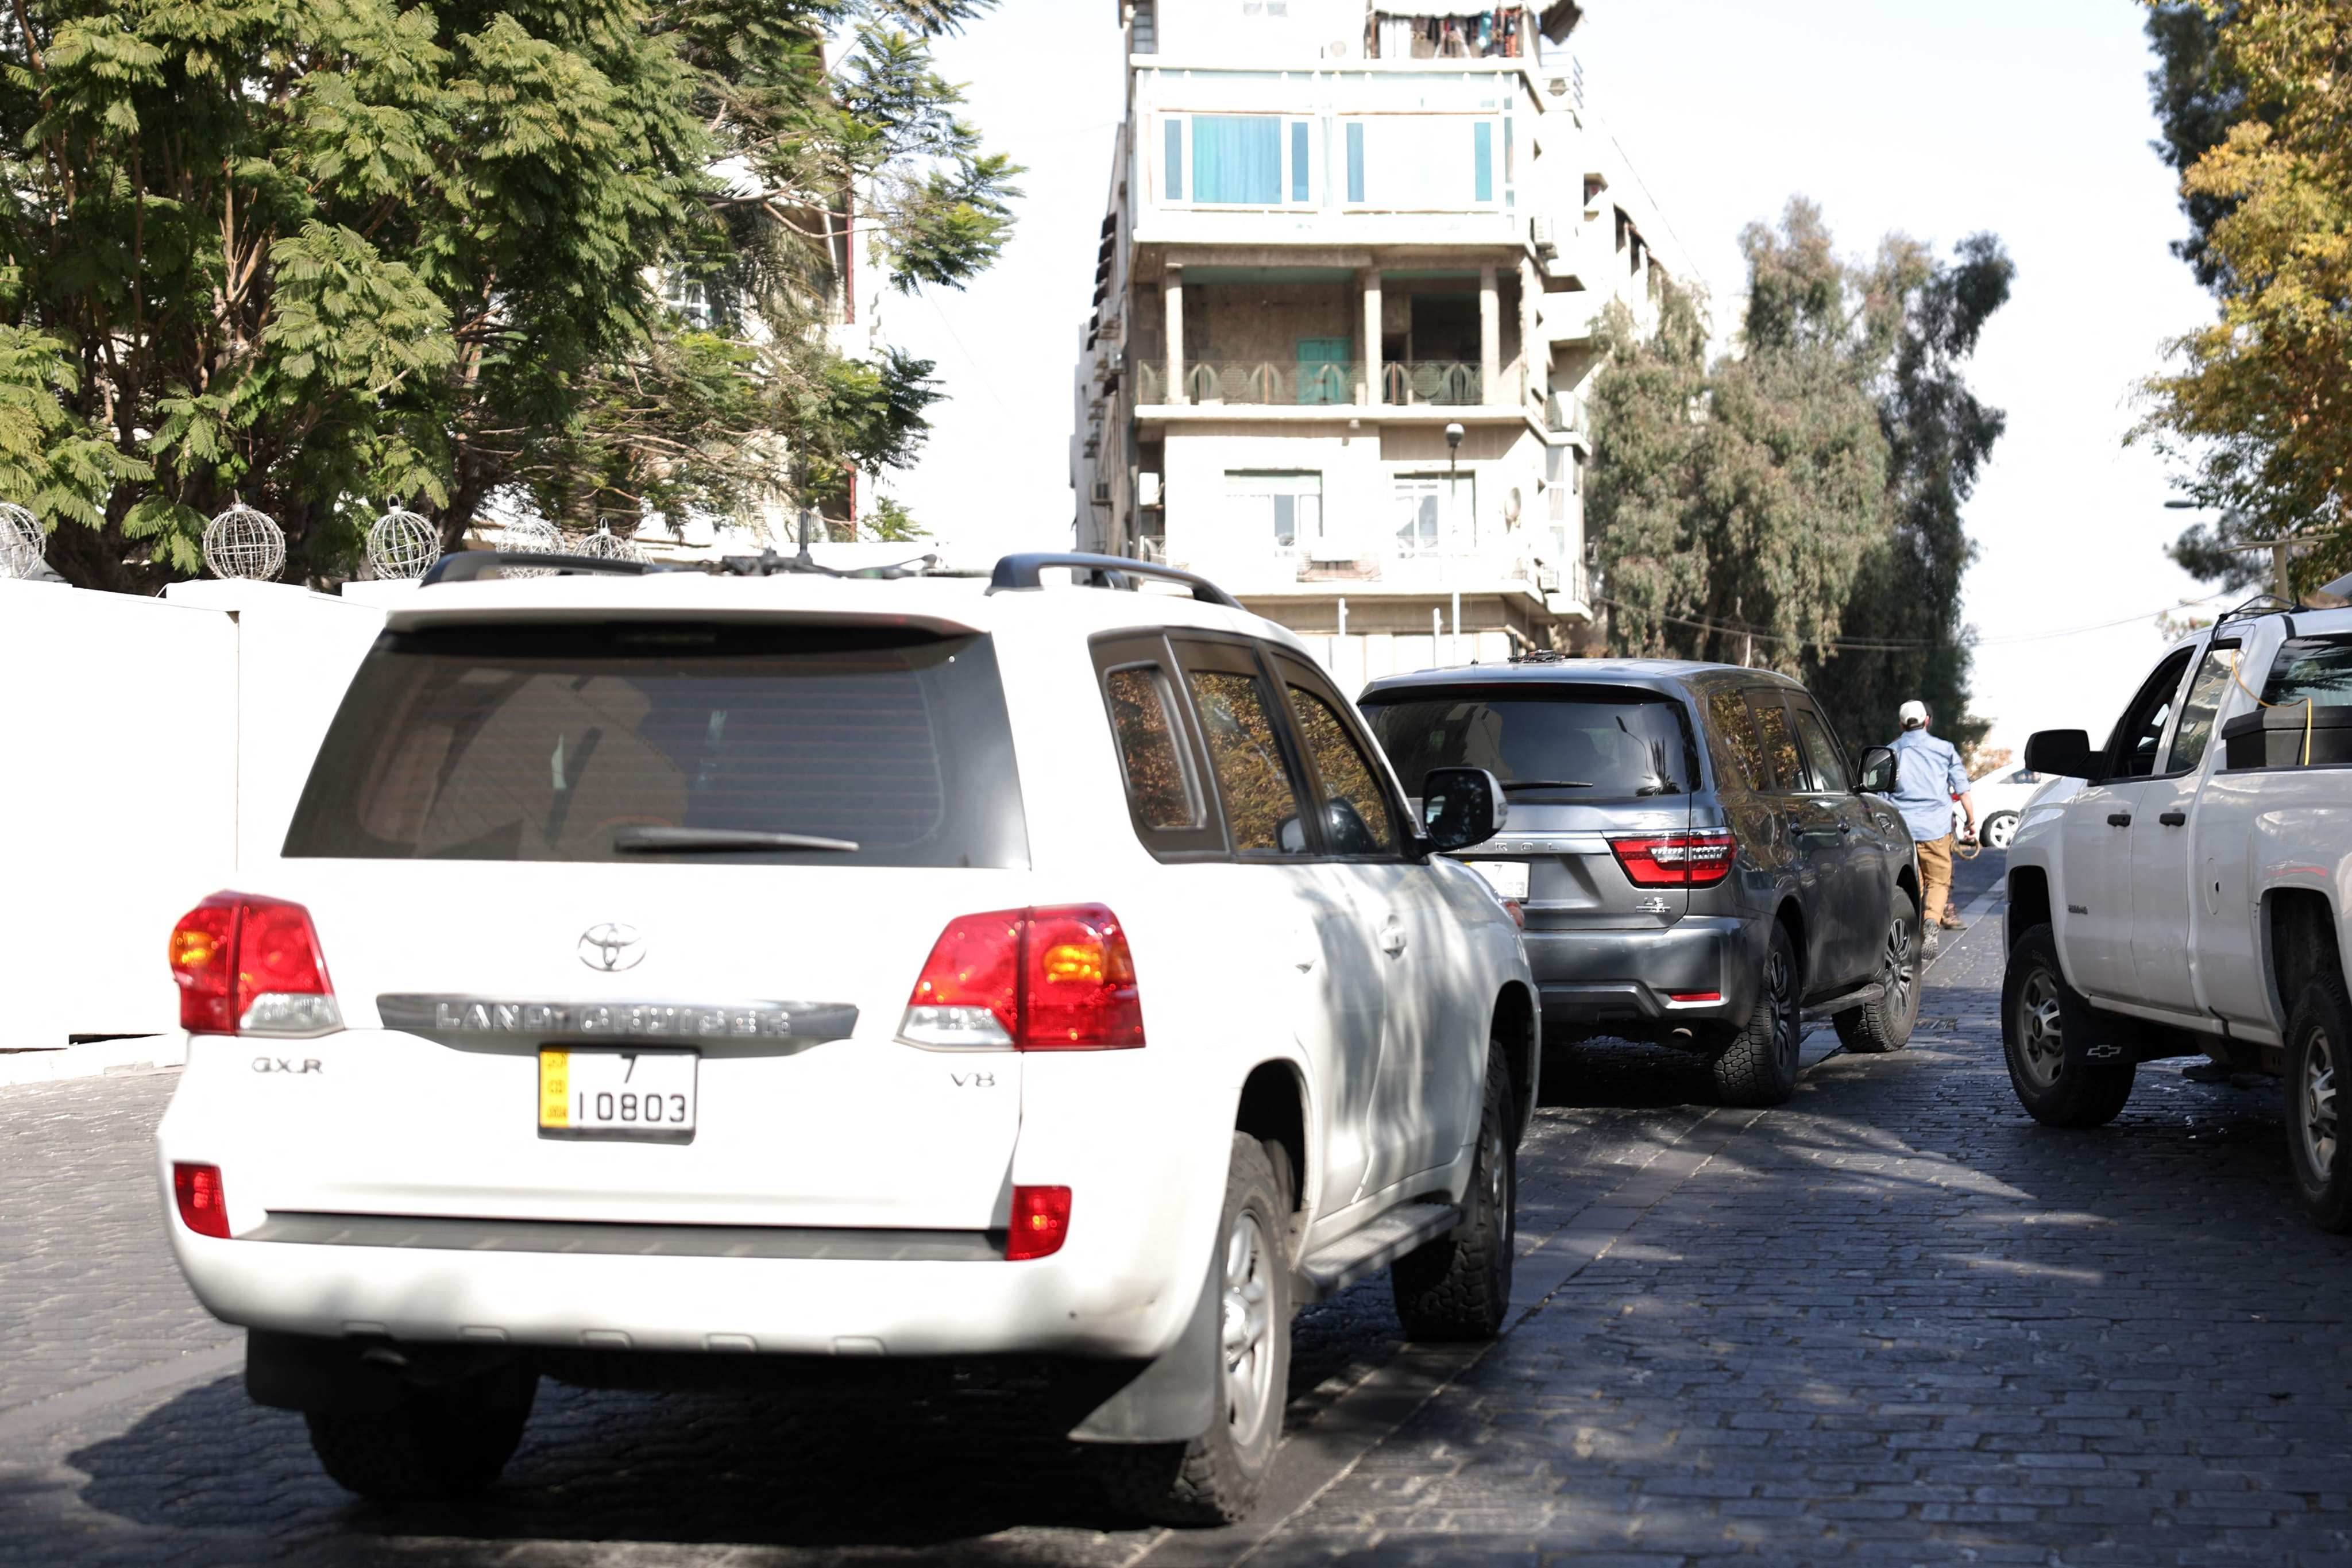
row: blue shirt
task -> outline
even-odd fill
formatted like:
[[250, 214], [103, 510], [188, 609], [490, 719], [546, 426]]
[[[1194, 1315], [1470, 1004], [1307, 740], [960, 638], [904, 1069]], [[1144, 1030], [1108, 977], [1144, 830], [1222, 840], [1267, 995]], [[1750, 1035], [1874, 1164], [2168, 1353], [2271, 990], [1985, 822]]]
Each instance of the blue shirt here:
[[1916, 843], [1929, 843], [1951, 834], [1953, 804], [1956, 796], [1969, 792], [1970, 782], [1955, 747], [1922, 728], [1906, 731], [1891, 743], [1896, 761], [1895, 784], [1889, 799], [1899, 810]]

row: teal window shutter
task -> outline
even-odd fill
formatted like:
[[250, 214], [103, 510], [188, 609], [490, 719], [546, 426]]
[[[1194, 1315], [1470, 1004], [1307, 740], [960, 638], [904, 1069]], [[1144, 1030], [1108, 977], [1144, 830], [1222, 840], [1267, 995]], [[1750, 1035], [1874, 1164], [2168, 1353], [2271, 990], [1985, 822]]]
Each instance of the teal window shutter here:
[[1490, 122], [1482, 121], [1474, 125], [1474, 167], [1475, 200], [1483, 203], [1493, 200], [1493, 163], [1492, 127]]
[[1185, 199], [1182, 174], [1182, 122], [1176, 118], [1165, 121], [1165, 200], [1180, 202]]
[[1193, 201], [1200, 203], [1274, 205], [1282, 203], [1281, 121], [1268, 116], [1195, 116], [1192, 120]]
[[1347, 126], [1347, 201], [1360, 204], [1365, 201], [1364, 128], [1361, 122], [1349, 122]]
[[1293, 123], [1290, 128], [1290, 152], [1291, 157], [1290, 200], [1302, 204], [1309, 199], [1308, 124], [1301, 121]]

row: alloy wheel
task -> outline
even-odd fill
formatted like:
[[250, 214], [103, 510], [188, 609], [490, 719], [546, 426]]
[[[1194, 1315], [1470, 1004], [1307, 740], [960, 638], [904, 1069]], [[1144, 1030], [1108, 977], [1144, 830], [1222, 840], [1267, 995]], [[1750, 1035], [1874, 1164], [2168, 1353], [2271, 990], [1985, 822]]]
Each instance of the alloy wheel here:
[[2332, 1177], [2338, 1135], [2332, 1042], [2325, 1029], [2315, 1027], [2307, 1037], [2297, 1129], [2308, 1169], [2323, 1182]]
[[1992, 848], [2003, 850], [2008, 849], [2015, 836], [2018, 822], [2015, 816], [2004, 814], [1996, 817], [1986, 826], [1984, 837], [1987, 845]]
[[1908, 1016], [1916, 979], [1911, 922], [1897, 915], [1892, 924], [1883, 957], [1882, 978], [1887, 1000], [1898, 1018]]
[[1272, 1384], [1274, 1355], [1270, 1272], [1272, 1262], [1265, 1231], [1254, 1211], [1244, 1208], [1235, 1215], [1225, 1247], [1222, 1324], [1228, 1420], [1234, 1443], [1245, 1448], [1255, 1440], [1271, 1412], [1275, 1393]]
[[2063, 1063], [2063, 1042], [2058, 980], [2048, 968], [2036, 965], [2020, 988], [2014, 1033], [2020, 1047], [2018, 1057], [2020, 1069], [2037, 1089], [2047, 1089], [2056, 1083]]
[[1763, 977], [1766, 994], [1772, 1011], [1773, 1047], [1776, 1057], [1793, 1064], [1799, 1055], [1799, 1036], [1793, 968], [1786, 955], [1775, 951], [1768, 955]]

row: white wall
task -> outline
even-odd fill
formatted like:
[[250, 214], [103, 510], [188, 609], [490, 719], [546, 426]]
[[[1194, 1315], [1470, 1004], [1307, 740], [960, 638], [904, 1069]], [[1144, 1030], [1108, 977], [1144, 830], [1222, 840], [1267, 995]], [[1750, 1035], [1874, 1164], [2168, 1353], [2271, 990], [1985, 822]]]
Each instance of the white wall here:
[[278, 584], [178, 584], [163, 600], [94, 593], [53, 584], [0, 580], [0, 719], [11, 811], [9, 899], [0, 900], [0, 992], [11, 999], [0, 1020], [0, 1050], [62, 1047], [75, 1035], [149, 1033], [174, 1026], [177, 1005], [165, 963], [165, 941], [175, 920], [205, 894], [236, 883], [240, 845], [275, 850], [321, 734], [352, 668], [381, 625], [382, 610]]

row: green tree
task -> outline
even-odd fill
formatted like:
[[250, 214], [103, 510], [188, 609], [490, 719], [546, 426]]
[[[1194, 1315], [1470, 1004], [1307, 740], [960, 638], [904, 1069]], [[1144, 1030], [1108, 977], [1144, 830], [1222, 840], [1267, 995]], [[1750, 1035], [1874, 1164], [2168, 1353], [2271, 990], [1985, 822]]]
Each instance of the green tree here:
[[[934, 390], [920, 361], [851, 364], [829, 348], [824, 329], [838, 275], [869, 244], [898, 287], [958, 283], [992, 260], [1009, 230], [1010, 164], [981, 149], [919, 36], [972, 17], [989, 0], [449, 0], [433, 9], [385, 0], [22, 0], [0, 40], [0, 482], [59, 528], [50, 555], [69, 579], [135, 588], [194, 571], [204, 518], [240, 496], [287, 529], [289, 577], [331, 571], [352, 555], [358, 503], [401, 500], [429, 510], [453, 542], [492, 493], [519, 488], [552, 517], [583, 521], [654, 506], [730, 507], [761, 484], [814, 490], [911, 452]], [[664, 279], [709, 278], [729, 307], [702, 321], [665, 307]], [[825, 39], [849, 40], [828, 68]]]
[[[2189, 572], [2236, 587], [2268, 579], [2267, 553], [2229, 548], [2248, 540], [2292, 537], [2309, 542], [2294, 568], [2300, 586], [2328, 580], [2352, 565], [2352, 146], [2343, 130], [2352, 120], [2352, 14], [2334, 0], [2207, 0], [2192, 7], [2147, 0], [2159, 45], [2158, 106], [2198, 239], [2191, 258], [2221, 300], [2217, 321], [2169, 344], [2176, 367], [2144, 383], [2147, 415], [2134, 434], [2181, 465], [2186, 495], [2219, 516], [2181, 534], [2170, 552]], [[2175, 133], [2165, 89], [2177, 74], [2200, 82]]]
[[1958, 622], [1959, 582], [1971, 553], [1958, 515], [2002, 421], [1971, 395], [1960, 373], [1989, 316], [2006, 299], [2013, 268], [1991, 236], [1970, 237], [1948, 264], [1897, 235], [1866, 265], [1839, 258], [1818, 208], [1797, 198], [1776, 228], [1754, 224], [1741, 236], [1749, 285], [1737, 352], [1708, 364], [1702, 303], [1669, 282], [1659, 292], [1655, 331], [1643, 339], [1622, 307], [1613, 310], [1602, 333], [1610, 360], [1594, 392], [1595, 460], [1587, 521], [1600, 546], [1615, 650], [1756, 664], [1805, 678], [1850, 743], [1879, 739], [1904, 698], [1924, 697], [1956, 740], [1969, 740], [1966, 636]]

